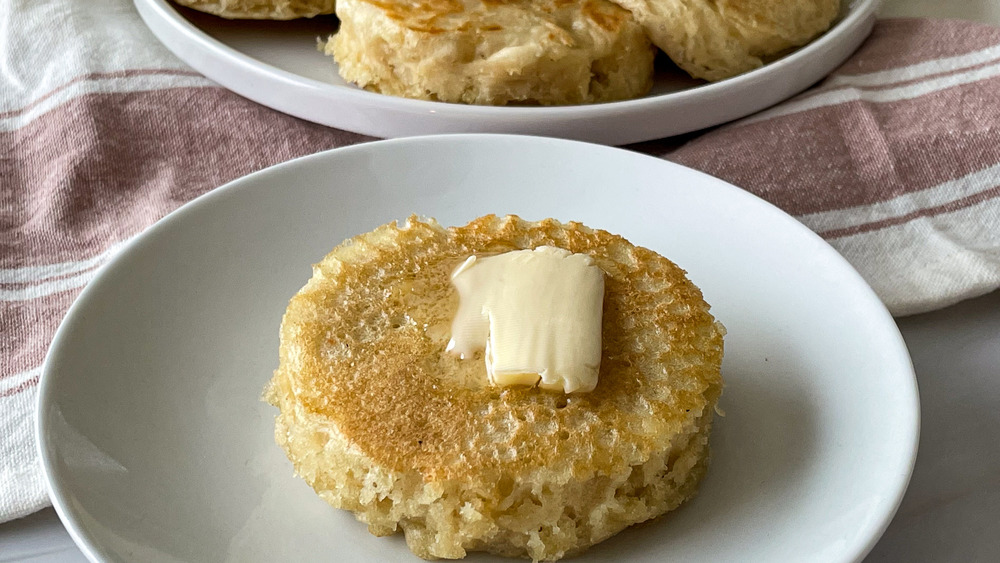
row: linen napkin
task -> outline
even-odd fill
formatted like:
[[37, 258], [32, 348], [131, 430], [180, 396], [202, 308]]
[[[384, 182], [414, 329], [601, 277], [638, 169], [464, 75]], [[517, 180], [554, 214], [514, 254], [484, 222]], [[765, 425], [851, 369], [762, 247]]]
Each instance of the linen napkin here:
[[[42, 361], [55, 329], [79, 291], [122, 244], [177, 206], [223, 183], [292, 157], [370, 140], [363, 136], [318, 126], [270, 110], [226, 91], [179, 62], [148, 32], [128, 0], [8, 0], [0, 4], [0, 347], [0, 522], [22, 516], [49, 504], [34, 446], [33, 418]], [[958, 21], [891, 20], [879, 22], [871, 38], [843, 67], [813, 89], [768, 111], [697, 136], [678, 147], [676, 140], [638, 144], [632, 148], [698, 168], [732, 182], [782, 207], [832, 243], [857, 267], [895, 314], [908, 314], [943, 306], [1000, 287], [1000, 29]]]

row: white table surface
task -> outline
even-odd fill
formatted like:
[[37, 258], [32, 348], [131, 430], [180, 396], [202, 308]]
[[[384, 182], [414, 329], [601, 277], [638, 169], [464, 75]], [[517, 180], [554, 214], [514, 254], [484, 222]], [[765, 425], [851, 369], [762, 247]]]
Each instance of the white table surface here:
[[[921, 397], [921, 438], [915, 470], [906, 495], [892, 524], [866, 560], [871, 562], [1000, 561], [1000, 290], [991, 294], [931, 313], [899, 319], [897, 323], [908, 345], [916, 371]], [[75, 563], [86, 562], [51, 508], [22, 519], [0, 525], [0, 562]], [[886, 17], [908, 16], [971, 19], [1000, 25], [1000, 0], [885, 0], [880, 14]]]

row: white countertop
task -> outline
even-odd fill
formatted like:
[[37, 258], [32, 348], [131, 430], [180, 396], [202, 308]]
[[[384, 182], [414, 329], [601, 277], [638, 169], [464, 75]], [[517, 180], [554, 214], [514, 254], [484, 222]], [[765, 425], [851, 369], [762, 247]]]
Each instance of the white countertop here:
[[[943, 310], [897, 320], [913, 359], [921, 394], [921, 436], [919, 453], [910, 486], [893, 522], [866, 561], [988, 561], [1000, 559], [1000, 379], [1000, 291]], [[73, 563], [87, 561], [72, 542], [51, 508], [25, 518], [0, 525], [0, 563], [19, 561], [38, 563]], [[887, 17], [912, 16], [968, 19], [1000, 24], [1000, 0], [886, 0], [880, 13]]]

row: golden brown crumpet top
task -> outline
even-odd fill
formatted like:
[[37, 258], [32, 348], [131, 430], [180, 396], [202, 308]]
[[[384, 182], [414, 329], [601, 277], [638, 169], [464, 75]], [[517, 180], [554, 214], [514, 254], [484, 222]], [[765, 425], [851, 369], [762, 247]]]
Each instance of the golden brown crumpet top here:
[[341, 0], [336, 7], [342, 26], [324, 49], [335, 58], [342, 76], [364, 88], [391, 95], [458, 103], [485, 104], [529, 103], [546, 105], [597, 102], [631, 98], [645, 94], [652, 84], [654, 50], [641, 26], [627, 11], [606, 0]]
[[[679, 267], [652, 251], [632, 245], [622, 237], [574, 223], [561, 224], [551, 219], [533, 223], [514, 217], [485, 216], [461, 227], [446, 229], [434, 222], [411, 219], [401, 228], [392, 223], [346, 241], [315, 266], [313, 278], [291, 301], [283, 322], [281, 360], [274, 382], [294, 396], [297, 408], [329, 420], [349, 442], [374, 461], [392, 471], [418, 471], [426, 480], [459, 479], [475, 484], [504, 475], [523, 475], [539, 468], [577, 480], [648, 460], [650, 452], [668, 450], [670, 439], [712, 409], [721, 391], [722, 329], [711, 316], [701, 294]], [[457, 298], [448, 276], [470, 254], [489, 254], [549, 245], [591, 255], [607, 275], [602, 326], [603, 354], [598, 385], [593, 392], [573, 395], [531, 388], [498, 388], [488, 385], [483, 361], [463, 361], [445, 351]]]
[[179, 4], [204, 12], [230, 19], [258, 19], [285, 20], [334, 13], [335, 9], [335, 0], [173, 0]]
[[829, 28], [840, 11], [841, 0], [613, 0], [619, 5], [629, 10], [641, 22], [652, 41], [680, 67], [695, 77], [716, 81], [755, 69], [774, 57], [792, 48], [804, 45]]

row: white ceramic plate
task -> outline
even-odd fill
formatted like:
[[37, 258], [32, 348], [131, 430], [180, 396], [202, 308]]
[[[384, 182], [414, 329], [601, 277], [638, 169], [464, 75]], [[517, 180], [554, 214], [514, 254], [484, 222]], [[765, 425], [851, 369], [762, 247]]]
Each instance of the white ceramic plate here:
[[723, 410], [713, 435], [713, 463], [698, 498], [666, 518], [626, 531], [573, 561], [783, 561], [840, 562], [857, 560], [870, 549], [888, 523], [906, 487], [917, 445], [918, 398], [908, 354], [891, 317], [856, 272], [827, 244], [780, 210], [722, 181], [671, 163], [627, 151], [554, 139], [477, 135], [404, 139], [354, 146], [306, 157], [245, 177], [185, 205], [133, 241], [90, 283], [69, 312], [52, 345], [41, 382], [38, 427], [42, 457], [55, 507], [84, 552], [95, 560], [157, 562], [194, 561], [414, 561], [400, 538], [376, 539], [349, 515], [328, 507], [298, 478], [271, 435], [275, 410], [258, 399], [277, 362], [278, 326], [288, 300], [309, 278], [312, 265], [341, 240], [412, 213], [437, 217], [445, 224], [461, 224], [487, 212], [578, 221], [615, 232], [666, 255], [686, 269], [727, 327]]
[[378, 137], [392, 137], [459, 132], [512, 133], [553, 136], [617, 145], [666, 137], [712, 126], [754, 113], [804, 90], [840, 65], [870, 33], [879, 0], [844, 0], [843, 17], [828, 33], [801, 49], [758, 70], [712, 85], [693, 80], [677, 69], [660, 69], [654, 89], [648, 96], [635, 100], [593, 105], [548, 108], [538, 107], [484, 107], [395, 98], [361, 90], [340, 79], [333, 61], [316, 50], [316, 38], [327, 38], [337, 25], [333, 17], [289, 22], [229, 21], [178, 7], [167, 0], [134, 0], [141, 16], [161, 42], [195, 69], [238, 94], [272, 108], [317, 123]]

